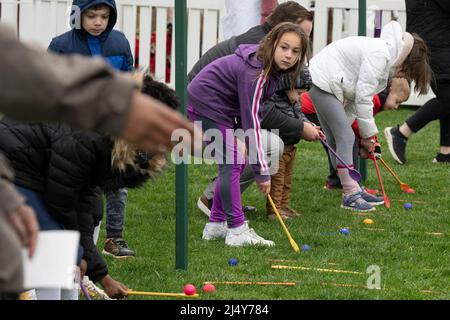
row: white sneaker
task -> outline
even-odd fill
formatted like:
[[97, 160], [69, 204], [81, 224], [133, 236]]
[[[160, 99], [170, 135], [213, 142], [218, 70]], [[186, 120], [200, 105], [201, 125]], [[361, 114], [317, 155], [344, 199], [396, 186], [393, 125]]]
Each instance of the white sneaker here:
[[82, 280], [82, 284], [91, 298], [92, 299], [93, 299], [114, 300], [116, 300], [111, 298], [105, 293], [105, 291], [96, 286], [88, 277], [89, 276], [85, 276]]
[[212, 200], [207, 199], [203, 194], [198, 200], [197, 203], [198, 208], [207, 216], [210, 217], [211, 213], [210, 209], [212, 206]]
[[228, 230], [226, 221], [222, 222], [218, 222], [220, 223], [214, 222], [210, 222], [205, 225], [203, 232], [202, 239], [206, 240], [210, 240], [223, 239], [226, 237]]
[[276, 244], [272, 241], [266, 240], [260, 236], [251, 228], [250, 229], [247, 222], [245, 224], [237, 228], [231, 228], [229, 229], [225, 239], [225, 244], [231, 246], [259, 245], [272, 246]]

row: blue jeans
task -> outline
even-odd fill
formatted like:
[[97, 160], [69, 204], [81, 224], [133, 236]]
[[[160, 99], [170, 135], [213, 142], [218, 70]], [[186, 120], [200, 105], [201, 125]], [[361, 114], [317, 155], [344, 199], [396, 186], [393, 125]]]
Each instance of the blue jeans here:
[[19, 192], [26, 197], [26, 204], [34, 209], [37, 217], [40, 229], [45, 231], [50, 230], [60, 230], [64, 229], [63, 226], [58, 223], [51, 215], [48, 211], [47, 207], [41, 194], [26, 188], [16, 186]]
[[128, 192], [126, 188], [123, 188], [116, 191], [109, 191], [105, 192], [106, 204], [106, 238], [122, 237], [123, 230], [124, 226], [125, 216], [125, 209], [127, 201], [128, 196]]
[[[16, 185], [17, 190], [26, 197], [26, 204], [33, 208], [36, 214], [38, 220], [39, 226], [41, 231], [56, 230], [62, 230], [65, 228], [56, 221], [48, 211], [47, 207], [43, 198], [41, 194], [32, 190], [18, 186]], [[83, 247], [80, 244], [78, 251], [77, 260], [78, 265], [81, 261], [84, 251]]]

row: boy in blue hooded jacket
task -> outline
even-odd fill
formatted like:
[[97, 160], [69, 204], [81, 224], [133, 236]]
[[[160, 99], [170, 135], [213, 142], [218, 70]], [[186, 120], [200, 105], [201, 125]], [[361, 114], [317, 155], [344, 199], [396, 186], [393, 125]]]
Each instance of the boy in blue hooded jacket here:
[[[72, 30], [62, 34], [52, 39], [48, 49], [50, 51], [63, 54], [79, 54], [91, 56], [101, 56], [115, 69], [127, 72], [133, 70], [133, 58], [128, 40], [122, 32], [113, 29], [117, 20], [117, 12], [116, 5], [114, 0], [74, 0], [72, 5], [71, 22]], [[127, 243], [123, 238], [123, 231], [125, 216], [125, 210], [127, 199], [127, 189], [123, 188], [116, 191], [109, 191], [105, 193], [106, 197], [106, 238], [103, 253], [111, 256], [115, 258], [128, 258], [134, 256], [134, 251], [129, 248]]]
[[133, 68], [133, 58], [128, 40], [122, 32], [113, 29], [117, 20], [117, 12], [116, 5], [114, 0], [73, 0], [73, 10], [71, 16], [71, 20], [72, 30], [53, 38], [48, 49], [53, 52], [65, 54], [71, 54], [75, 53], [85, 55], [98, 56], [102, 56], [116, 69], [123, 71], [131, 71]]

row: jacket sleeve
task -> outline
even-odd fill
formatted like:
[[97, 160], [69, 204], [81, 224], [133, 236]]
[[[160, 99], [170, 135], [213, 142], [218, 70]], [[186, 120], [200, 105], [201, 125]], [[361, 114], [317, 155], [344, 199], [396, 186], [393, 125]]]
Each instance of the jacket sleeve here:
[[76, 208], [80, 235], [80, 242], [84, 249], [84, 254], [83, 258], [87, 261], [88, 268], [87, 269], [87, 274], [93, 282], [97, 282], [108, 274], [108, 269], [105, 261], [98, 251], [93, 239], [94, 229], [101, 218], [103, 210], [102, 191], [99, 187], [95, 188], [89, 188], [81, 193], [78, 204]]
[[104, 62], [102, 58], [88, 58], [77, 55], [63, 56], [52, 54], [23, 44], [4, 26], [0, 24], [0, 74], [5, 76], [0, 76], [0, 112], [20, 120], [29, 121], [46, 121], [61, 120], [66, 121], [82, 129], [98, 130], [114, 135], [120, 134], [127, 120], [133, 92], [135, 88], [135, 83], [130, 77], [116, 72]]
[[11, 168], [7, 164], [6, 160], [0, 153], [0, 217], [3, 217], [7, 214], [15, 210], [20, 206], [25, 203], [24, 197], [19, 194], [14, 187], [12, 182], [14, 177]]
[[107, 275], [108, 275], [108, 268], [106, 262], [101, 254], [99, 253], [97, 248], [95, 247], [91, 261], [88, 264], [86, 275], [90, 278], [89, 279], [95, 283], [99, 281]]
[[249, 158], [249, 162], [252, 166], [255, 176], [256, 183], [270, 180], [270, 175], [268, 163], [265, 150], [264, 150], [262, 141], [261, 124], [260, 124], [263, 112], [263, 104], [262, 100], [265, 81], [261, 76], [255, 80], [254, 75], [250, 74], [243, 76], [238, 77], [238, 85], [237, 83], [240, 108], [242, 128], [249, 140], [247, 146]]
[[362, 138], [368, 138], [376, 135], [378, 131], [373, 114], [373, 104], [372, 100], [374, 95], [377, 94], [377, 88], [379, 83], [379, 79], [386, 77], [384, 73], [388, 62], [386, 57], [381, 53], [377, 52], [364, 58], [361, 66], [356, 88], [355, 102], [356, 114], [360, 133]]
[[301, 118], [297, 118], [291, 117], [287, 115], [277, 108], [275, 104], [269, 103], [264, 104], [264, 115], [261, 124], [262, 128], [270, 130], [278, 129], [281, 137], [286, 144], [290, 145], [298, 143], [301, 138], [303, 130], [304, 125], [304, 121], [307, 121], [303, 114], [301, 114]]
[[78, 230], [80, 233], [80, 242], [84, 249], [84, 259], [89, 262], [92, 258], [95, 250], [96, 250], [93, 237], [95, 227], [99, 216], [101, 217], [103, 209], [102, 196], [102, 190], [99, 188], [89, 188], [82, 191], [75, 209], [77, 214]]

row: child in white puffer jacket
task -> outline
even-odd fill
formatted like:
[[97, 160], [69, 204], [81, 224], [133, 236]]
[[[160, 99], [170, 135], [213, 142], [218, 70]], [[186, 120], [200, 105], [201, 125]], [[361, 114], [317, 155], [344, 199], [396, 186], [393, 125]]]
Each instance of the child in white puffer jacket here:
[[[313, 85], [309, 93], [317, 112], [318, 117], [329, 144], [335, 149], [337, 153], [349, 166], [353, 168], [353, 160], [352, 153], [355, 136], [350, 126], [356, 118], [362, 139], [361, 143], [368, 153], [373, 147], [374, 136], [379, 133], [373, 117], [372, 96], [386, 88], [390, 76], [400, 76], [416, 83], [415, 89], [422, 94], [426, 93], [432, 76], [428, 61], [427, 48], [423, 40], [416, 34], [403, 33], [399, 22], [392, 21], [383, 28], [380, 38], [358, 37], [350, 37], [333, 42], [317, 54], [310, 62], [310, 69]], [[361, 189], [358, 183], [350, 177], [348, 171], [342, 163], [336, 163], [336, 159], [332, 157], [333, 166], [336, 168], [343, 187], [344, 195], [341, 207], [358, 211], [371, 211], [376, 209], [372, 206], [383, 204], [382, 198], [372, 196]]]

